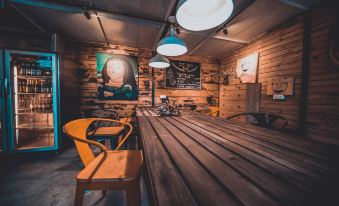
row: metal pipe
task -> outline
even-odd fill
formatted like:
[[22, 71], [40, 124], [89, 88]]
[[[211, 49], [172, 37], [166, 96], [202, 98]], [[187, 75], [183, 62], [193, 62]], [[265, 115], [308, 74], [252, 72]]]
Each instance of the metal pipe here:
[[300, 2], [293, 0], [294, 1], [290, 0], [275, 0], [277, 1], [292, 7], [297, 8], [303, 10], [307, 10], [310, 8], [308, 7], [301, 2]]
[[103, 13], [117, 16], [121, 16], [128, 17], [136, 19], [142, 19], [142, 20], [151, 22], [156, 23], [167, 23], [168, 21], [151, 17], [148, 17], [139, 15], [123, 13], [124, 12], [113, 11], [101, 8], [90, 6], [92, 5], [77, 4], [73, 2], [70, 1], [66, 2], [58, 2], [51, 0], [44, 0], [46, 1], [38, 0], [7, 0], [11, 3], [21, 4], [49, 9], [56, 10], [64, 12], [77, 13], [83, 13], [84, 10], [89, 10], [94, 11], [98, 13]]
[[[157, 45], [160, 40], [167, 34], [169, 28], [169, 24], [168, 22], [164, 24], [162, 24], [161, 28], [158, 33], [153, 45], [153, 50], [156, 50]], [[180, 0], [172, 0], [168, 9], [165, 16], [166, 20], [174, 13], [176, 8], [179, 1]]]
[[81, 7], [77, 7], [65, 5], [60, 3], [55, 3], [38, 0], [8, 0], [9, 3], [22, 4], [26, 5], [31, 6], [39, 7], [53, 10], [57, 10], [65, 12], [78, 13], [82, 13], [82, 9], [83, 10]]
[[109, 43], [109, 42], [104, 29], [101, 21], [99, 17], [96, 17], [99, 24], [104, 37], [107, 45], [108, 47]]

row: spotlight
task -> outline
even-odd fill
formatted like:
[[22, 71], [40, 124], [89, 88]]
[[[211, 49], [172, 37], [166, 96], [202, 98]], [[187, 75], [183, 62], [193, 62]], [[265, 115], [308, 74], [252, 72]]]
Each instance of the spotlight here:
[[88, 10], [84, 10], [84, 13], [83, 13], [86, 18], [86, 19], [90, 20], [91, 18], [90, 11]]
[[175, 31], [177, 35], [180, 35], [180, 30], [179, 26], [175, 26], [174, 29], [175, 27]]
[[228, 35], [228, 30], [229, 29], [225, 28], [221, 31], [225, 34], [223, 35]]

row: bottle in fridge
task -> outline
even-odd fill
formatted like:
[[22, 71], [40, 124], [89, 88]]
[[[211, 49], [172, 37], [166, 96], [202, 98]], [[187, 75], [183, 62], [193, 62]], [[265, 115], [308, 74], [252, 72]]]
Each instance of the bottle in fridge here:
[[57, 150], [59, 146], [59, 91], [57, 54], [20, 51], [13, 51], [7, 50], [5, 53], [4, 77], [5, 81], [4, 98], [5, 106], [1, 107], [6, 109], [6, 128], [7, 132], [6, 139], [6, 150], [11, 153], [22, 152], [52, 150]]

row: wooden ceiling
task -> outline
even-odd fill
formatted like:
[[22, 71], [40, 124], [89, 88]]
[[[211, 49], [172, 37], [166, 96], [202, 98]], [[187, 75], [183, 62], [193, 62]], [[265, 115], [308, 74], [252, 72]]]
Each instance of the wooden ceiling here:
[[[23, 29], [27, 29], [27, 21], [29, 21], [31, 27], [41, 32], [59, 33], [62, 36], [67, 39], [90, 42], [98, 42], [123, 45], [127, 46], [154, 49], [160, 38], [165, 35], [168, 30], [167, 20], [171, 13], [175, 12], [176, 0], [73, 0], [43, 0], [30, 0], [26, 1], [20, 0], [8, 0], [9, 3], [5, 10], [13, 16], [9, 21], [0, 21], [0, 27], [8, 27], [8, 22], [12, 23], [13, 28], [20, 27], [17, 21], [18, 15], [23, 19], [24, 25]], [[304, 10], [309, 8], [320, 0], [299, 0], [295, 1], [287, 0], [235, 0], [235, 9], [231, 18], [226, 24], [228, 34], [226, 35], [221, 31], [217, 32], [217, 28], [205, 31], [197, 32], [187, 31], [181, 28], [180, 37], [187, 42], [189, 49], [189, 54], [198, 55], [219, 57], [243, 45], [264, 34], [274, 27], [286, 21]], [[85, 6], [91, 12], [91, 18], [85, 18], [84, 13]], [[92, 8], [94, 8], [97, 13], [93, 12]]]

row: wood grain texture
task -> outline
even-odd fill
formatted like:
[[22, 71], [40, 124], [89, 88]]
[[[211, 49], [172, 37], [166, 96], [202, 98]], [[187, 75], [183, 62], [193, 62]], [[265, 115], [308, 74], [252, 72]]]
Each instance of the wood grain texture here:
[[[157, 197], [153, 199], [155, 205], [168, 205], [175, 203], [179, 205], [189, 204], [185, 198], [193, 199], [196, 205], [315, 205], [332, 203], [337, 200], [335, 196], [330, 196], [337, 191], [334, 187], [337, 176], [337, 169], [334, 163], [337, 159], [337, 148], [310, 140], [306, 140], [300, 137], [236, 122], [189, 111], [183, 111], [183, 116], [173, 117], [158, 117], [155, 109], [142, 107], [137, 109], [141, 136], [145, 153], [147, 172], [146, 184], [151, 184], [150, 195]], [[167, 182], [169, 174], [174, 175], [177, 180], [173, 182]], [[167, 151], [159, 154], [159, 150]], [[171, 174], [167, 168], [171, 168]]]
[[[151, 105], [152, 98], [151, 95], [152, 85], [151, 68], [147, 65], [151, 56], [151, 50], [147, 49], [142, 49], [116, 45], [112, 45], [108, 46], [104, 44], [84, 43], [69, 41], [65, 43], [64, 55], [65, 59], [61, 68], [63, 89], [65, 101], [64, 105], [77, 100], [77, 104], [80, 109], [79, 113], [85, 113], [85, 116], [95, 116], [102, 112], [100, 110], [106, 108], [112, 108], [118, 111], [121, 116], [130, 116], [133, 110], [138, 105]], [[139, 70], [139, 78], [138, 82], [139, 92], [139, 96], [138, 101], [124, 101], [102, 100], [97, 100], [96, 63], [96, 52], [103, 52], [115, 54], [123, 54], [136, 56], [138, 60]], [[199, 105], [207, 105], [207, 97], [213, 95], [214, 102], [218, 103], [219, 95], [218, 73], [219, 69], [219, 65], [217, 60], [209, 57], [191, 56], [183, 56], [172, 59], [179, 60], [197, 62], [201, 64], [201, 70], [202, 90], [184, 90], [164, 89], [160, 83], [164, 81], [165, 75], [164, 70], [159, 69], [155, 69], [155, 90], [155, 100], [156, 104], [160, 103], [160, 95], [165, 95], [169, 96], [171, 100], [177, 100], [180, 104], [184, 104], [183, 100], [190, 99]]]
[[[299, 104], [301, 75], [302, 53], [303, 25], [303, 17], [299, 16], [287, 23], [243, 47], [225, 55], [221, 59], [221, 74], [225, 73], [230, 74], [230, 85], [241, 85], [240, 80], [236, 77], [235, 72], [237, 60], [253, 53], [259, 52], [258, 79], [258, 83], [262, 83], [260, 102], [260, 112], [276, 113], [281, 115], [288, 119], [290, 128], [298, 129], [299, 123]], [[266, 94], [268, 82], [273, 78], [272, 77], [295, 77], [295, 95], [287, 98], [287, 101], [276, 101]], [[244, 96], [240, 92], [236, 92], [222, 95], [240, 97]], [[225, 87], [220, 81], [220, 97]], [[229, 112], [233, 110], [233, 108], [229, 108]], [[224, 102], [220, 101], [220, 105]], [[243, 111], [240, 107], [239, 111]]]
[[260, 100], [260, 92], [261, 84], [241, 84], [237, 85], [223, 86], [220, 90], [220, 105], [219, 103], [220, 111], [219, 113], [221, 118], [227, 118], [233, 115], [245, 112], [259, 112]]
[[339, 68], [334, 66], [330, 61], [328, 55], [328, 50], [331, 30], [334, 28], [338, 13], [339, 6], [329, 5], [316, 10], [312, 14], [312, 20], [310, 69], [308, 97], [308, 108], [306, 130], [308, 136], [318, 140], [333, 144], [339, 144], [339, 89], [338, 85], [339, 81]]

